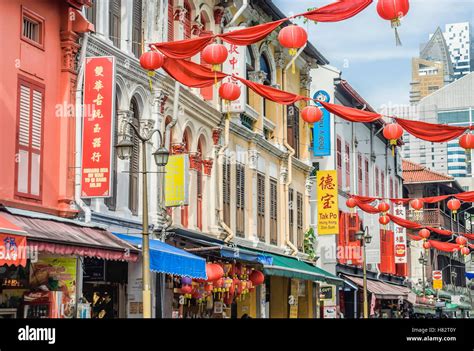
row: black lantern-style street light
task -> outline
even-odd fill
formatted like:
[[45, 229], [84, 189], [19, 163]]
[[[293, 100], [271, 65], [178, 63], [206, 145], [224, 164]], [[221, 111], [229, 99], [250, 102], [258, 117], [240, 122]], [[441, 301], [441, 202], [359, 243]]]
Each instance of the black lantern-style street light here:
[[166, 166], [168, 162], [170, 154], [169, 150], [162, 146], [153, 153], [153, 156], [155, 160], [156, 165], [160, 167]]
[[133, 147], [134, 145], [132, 141], [128, 139], [122, 139], [116, 146], [117, 155], [119, 159], [124, 160], [130, 159], [131, 156], [133, 151]]

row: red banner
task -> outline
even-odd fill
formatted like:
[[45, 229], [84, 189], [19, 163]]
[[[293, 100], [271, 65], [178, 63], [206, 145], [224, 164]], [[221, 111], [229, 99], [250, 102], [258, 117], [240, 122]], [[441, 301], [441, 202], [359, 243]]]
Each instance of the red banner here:
[[84, 88], [83, 123], [82, 166], [81, 172], [82, 176], [82, 181], [81, 196], [84, 198], [107, 197], [111, 197], [111, 166], [114, 106], [115, 97], [115, 61], [114, 57], [86, 57]]
[[26, 267], [27, 257], [27, 245], [25, 236], [20, 236], [8, 234], [0, 234], [0, 266], [5, 265], [11, 265], [20, 266]]

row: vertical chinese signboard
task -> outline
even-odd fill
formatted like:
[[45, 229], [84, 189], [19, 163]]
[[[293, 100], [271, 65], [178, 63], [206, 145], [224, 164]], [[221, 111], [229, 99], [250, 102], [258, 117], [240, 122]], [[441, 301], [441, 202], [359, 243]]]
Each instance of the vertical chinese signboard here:
[[111, 177], [112, 143], [114, 117], [115, 87], [115, 57], [86, 57], [84, 88], [83, 121], [82, 160], [82, 168], [81, 197], [86, 198], [107, 197], [111, 197]]
[[[395, 259], [395, 263], [407, 263], [407, 247], [406, 228], [400, 226], [394, 223], [394, 244], [395, 254], [394, 252]], [[406, 210], [404, 205], [396, 205], [394, 208], [394, 215], [401, 218], [406, 219]]]
[[443, 288], [442, 271], [437, 270], [432, 272], [433, 288], [433, 289], [437, 290], [441, 290]]
[[[223, 72], [241, 77], [246, 79], [246, 52], [247, 48], [244, 46], [239, 46], [231, 44], [224, 42], [229, 54], [227, 59], [223, 65]], [[239, 81], [231, 77], [223, 79], [223, 82], [231, 82], [235, 83], [240, 86], [241, 92], [240, 98], [230, 103], [230, 110], [228, 110], [228, 107], [224, 105], [222, 110], [225, 112], [231, 112], [240, 113], [244, 112], [247, 102], [247, 90], [245, 86]], [[229, 29], [225, 31], [227, 32], [232, 31], [238, 29], [242, 29], [242, 27], [234, 27]]]
[[166, 166], [165, 183], [165, 207], [176, 207], [186, 205], [188, 205], [189, 201], [189, 155], [185, 154], [178, 155], [171, 155]]
[[337, 170], [330, 170], [328, 171], [318, 171], [317, 176], [318, 222], [318, 235], [326, 235], [337, 234], [339, 230], [338, 194], [337, 187]]
[[[313, 152], [314, 156], [331, 156], [331, 127], [330, 114], [325, 108], [321, 108], [323, 115], [321, 119], [318, 123], [314, 123], [313, 128]], [[330, 97], [328, 93], [324, 90], [320, 90], [315, 93], [313, 99], [325, 102], [330, 102]], [[320, 107], [321, 105], [316, 102], [316, 105]]]

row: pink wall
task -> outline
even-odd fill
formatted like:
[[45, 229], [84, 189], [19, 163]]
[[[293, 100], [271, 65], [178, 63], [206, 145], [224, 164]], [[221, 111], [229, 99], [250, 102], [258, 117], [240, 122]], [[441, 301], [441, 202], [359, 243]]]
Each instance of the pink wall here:
[[[0, 110], [2, 114], [0, 120], [0, 202], [8, 205], [68, 216], [74, 215], [75, 211], [70, 211], [64, 204], [73, 199], [73, 182], [71, 178], [74, 172], [71, 145], [74, 141], [74, 117], [56, 117], [57, 104], [69, 103], [71, 92], [68, 80], [75, 75], [64, 71], [61, 46], [61, 19], [67, 18], [68, 4], [63, 0], [9, 0], [0, 2], [0, 29], [2, 36], [0, 47]], [[41, 200], [28, 200], [15, 195], [16, 178], [15, 173], [17, 122], [18, 116], [18, 79], [19, 75], [44, 85], [43, 145], [42, 164], [42, 193]], [[33, 46], [21, 39], [22, 17], [22, 5], [44, 19], [44, 49]]]

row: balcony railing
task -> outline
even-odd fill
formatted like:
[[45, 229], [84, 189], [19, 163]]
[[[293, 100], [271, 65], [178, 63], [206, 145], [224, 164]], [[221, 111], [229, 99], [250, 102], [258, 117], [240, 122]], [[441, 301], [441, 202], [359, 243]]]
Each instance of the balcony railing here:
[[465, 226], [452, 219], [450, 215], [444, 212], [440, 209], [435, 208], [433, 209], [425, 209], [421, 212], [417, 212], [413, 210], [409, 210], [407, 213], [407, 219], [414, 222], [424, 225], [435, 227], [440, 227], [444, 229], [451, 230], [451, 220], [452, 222], [452, 230], [456, 232], [466, 232]]

